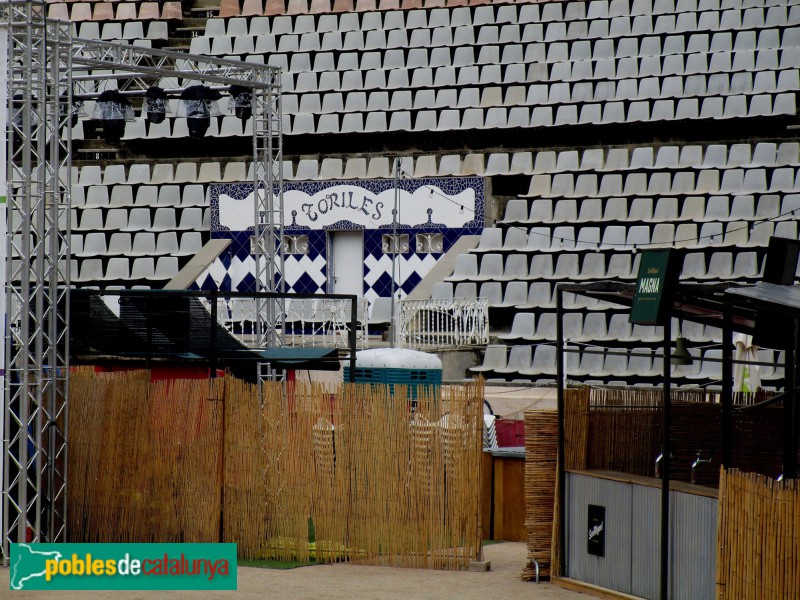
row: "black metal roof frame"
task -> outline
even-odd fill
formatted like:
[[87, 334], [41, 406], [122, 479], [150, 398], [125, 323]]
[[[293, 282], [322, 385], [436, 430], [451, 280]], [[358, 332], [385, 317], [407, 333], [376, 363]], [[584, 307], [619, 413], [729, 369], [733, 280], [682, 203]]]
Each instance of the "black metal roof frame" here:
[[[728, 290], [743, 287], [732, 282], [709, 284], [679, 283], [674, 291], [671, 316], [681, 319], [718, 327], [722, 327], [724, 307], [729, 301], [727, 297]], [[558, 283], [556, 287], [564, 291], [630, 307], [635, 293], [635, 284], [610, 280], [581, 283]], [[733, 316], [736, 330], [745, 333], [753, 333], [755, 311], [742, 304]]]
[[[84, 319], [70, 327], [71, 336], [70, 351], [72, 362], [88, 364], [118, 362], [141, 364], [184, 364], [207, 365], [213, 370], [218, 367], [227, 367], [237, 374], [253, 372], [257, 363], [269, 363], [273, 369], [339, 370], [341, 360], [348, 360], [354, 368], [356, 356], [356, 340], [357, 296], [342, 294], [285, 294], [269, 292], [238, 292], [187, 290], [102, 290], [71, 288], [70, 293], [70, 319]], [[217, 300], [224, 298], [263, 298], [275, 300], [302, 299], [324, 299], [349, 301], [351, 306], [348, 348], [343, 354], [336, 348], [302, 347], [293, 348], [281, 347], [250, 348], [243, 345], [218, 324], [216, 316]], [[110, 311], [103, 302], [91, 302], [103, 296], [118, 296], [129, 311], [129, 318], [123, 320]], [[208, 299], [211, 309], [210, 313], [199, 305], [200, 298]], [[103, 323], [107, 329], [93, 336], [92, 327], [102, 328]], [[154, 310], [160, 310], [159, 320], [154, 319]], [[76, 310], [80, 305], [83, 312]]]
[[[667, 598], [669, 583], [669, 527], [671, 391], [670, 357], [672, 341], [671, 318], [676, 317], [722, 328], [722, 340], [731, 339], [733, 331], [755, 334], [756, 315], [763, 312], [777, 313], [793, 321], [784, 350], [785, 392], [782, 397], [785, 409], [783, 462], [785, 478], [798, 477], [797, 447], [800, 430], [800, 416], [797, 359], [800, 355], [800, 286], [784, 286], [761, 282], [751, 285], [731, 283], [697, 284], [679, 283], [674, 291], [672, 305], [663, 327], [663, 430], [661, 482], [661, 499], [660, 598]], [[556, 283], [557, 327], [557, 370], [558, 448], [559, 542], [562, 549], [566, 548], [566, 500], [564, 404], [565, 375], [564, 370], [563, 292], [570, 292], [631, 307], [636, 284], [613, 281], [600, 281], [577, 284]], [[722, 392], [721, 396], [723, 465], [732, 468], [733, 394], [733, 360], [731, 344], [722, 343]], [[562, 550], [559, 576], [565, 576], [566, 556]]]

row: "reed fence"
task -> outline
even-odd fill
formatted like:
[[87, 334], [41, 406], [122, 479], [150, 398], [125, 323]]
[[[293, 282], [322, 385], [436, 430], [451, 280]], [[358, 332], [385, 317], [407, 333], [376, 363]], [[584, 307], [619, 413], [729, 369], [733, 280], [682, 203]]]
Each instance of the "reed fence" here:
[[70, 530], [73, 541], [150, 541], [237, 542], [240, 557], [329, 562], [343, 559], [361, 563], [438, 568], [461, 568], [480, 555], [480, 481], [482, 434], [482, 383], [422, 391], [412, 412], [408, 390], [396, 385], [392, 395], [385, 386], [347, 385], [333, 389], [316, 384], [263, 384], [261, 401], [255, 387], [230, 377], [207, 381], [150, 382], [149, 372], [97, 374], [83, 370], [72, 377], [70, 408]]
[[[651, 477], [656, 476], [656, 459], [661, 452], [663, 435], [662, 422], [662, 393], [661, 389], [575, 388], [580, 393], [565, 397], [565, 449], [568, 469], [585, 469], [606, 470]], [[694, 471], [695, 484], [717, 487], [722, 451], [721, 405], [716, 402], [716, 395], [700, 390], [672, 390], [672, 424], [670, 434], [672, 449], [671, 476], [676, 481], [691, 482], [693, 476], [691, 466], [700, 453], [703, 460]], [[734, 466], [775, 476], [781, 473], [781, 456], [783, 408], [780, 404], [733, 414]], [[765, 399], [770, 396], [763, 392], [758, 399]]]
[[219, 531], [220, 497], [221, 404], [207, 400], [221, 394], [221, 381], [202, 382], [187, 380], [151, 382], [149, 373], [91, 373], [84, 371], [71, 377], [68, 520], [71, 539], [90, 542], [138, 541], [143, 542], [217, 541]]
[[762, 475], [721, 469], [718, 520], [717, 581], [717, 600], [725, 600], [800, 599], [800, 479], [779, 481]]
[[557, 469], [558, 422], [557, 412], [528, 410], [524, 413], [526, 454], [525, 465], [525, 490], [527, 542], [527, 563], [522, 575], [523, 580], [531, 580], [537, 576], [535, 564], [538, 563], [540, 577], [549, 577], [551, 573], [551, 553]]

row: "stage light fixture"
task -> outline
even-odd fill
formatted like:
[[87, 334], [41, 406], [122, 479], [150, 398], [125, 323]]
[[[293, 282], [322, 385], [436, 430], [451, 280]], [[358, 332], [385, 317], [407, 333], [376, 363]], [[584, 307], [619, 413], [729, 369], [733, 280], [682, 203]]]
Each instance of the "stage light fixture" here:
[[164, 121], [167, 112], [169, 112], [166, 92], [162, 88], [155, 86], [151, 86], [145, 93], [145, 109], [146, 119], [151, 123], [158, 124]]
[[252, 90], [243, 86], [233, 85], [229, 89], [229, 93], [231, 97], [230, 103], [233, 107], [235, 116], [240, 119], [243, 123], [252, 116]]
[[217, 91], [202, 85], [187, 87], [180, 95], [179, 116], [186, 116], [190, 138], [195, 139], [203, 138], [210, 125], [210, 117], [219, 115], [218, 101], [222, 95]]
[[107, 143], [118, 143], [124, 134], [126, 121], [132, 121], [134, 117], [132, 108], [128, 99], [116, 90], [108, 90], [101, 93], [97, 100], [93, 116], [93, 118], [102, 121], [103, 127], [104, 138]]

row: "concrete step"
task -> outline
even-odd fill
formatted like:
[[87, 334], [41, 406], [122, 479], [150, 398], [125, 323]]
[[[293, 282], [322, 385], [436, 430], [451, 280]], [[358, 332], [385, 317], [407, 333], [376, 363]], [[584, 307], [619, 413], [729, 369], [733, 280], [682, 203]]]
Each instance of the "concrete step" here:
[[189, 52], [189, 43], [187, 42], [188, 38], [169, 38], [167, 45], [163, 46], [162, 49], [165, 50], [180, 52]]
[[203, 26], [199, 28], [183, 28], [173, 31], [168, 41], [177, 41], [190, 40], [196, 37], [201, 37], [205, 29]]
[[180, 24], [182, 25], [174, 30], [177, 32], [187, 30], [199, 30], [204, 31], [206, 26], [207, 18], [187, 18]]

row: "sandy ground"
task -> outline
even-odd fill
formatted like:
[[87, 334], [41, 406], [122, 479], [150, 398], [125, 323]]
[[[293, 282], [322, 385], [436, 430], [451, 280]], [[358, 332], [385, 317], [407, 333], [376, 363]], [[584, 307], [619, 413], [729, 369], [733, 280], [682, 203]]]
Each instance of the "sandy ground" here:
[[0, 568], [0, 598], [21, 599], [91, 600], [95, 599], [134, 600], [160, 600], [164, 598], [211, 598], [244, 600], [273, 598], [292, 600], [324, 598], [328, 600], [399, 600], [414, 599], [437, 600], [562, 600], [588, 598], [586, 595], [561, 589], [548, 583], [537, 584], [520, 580], [519, 575], [525, 563], [526, 549], [523, 543], [501, 543], [484, 547], [484, 558], [492, 563], [492, 570], [486, 573], [437, 571], [383, 567], [357, 566], [345, 564], [324, 565], [285, 570], [276, 570], [253, 568], [238, 568], [238, 592], [39, 592], [9, 591], [9, 568]]

